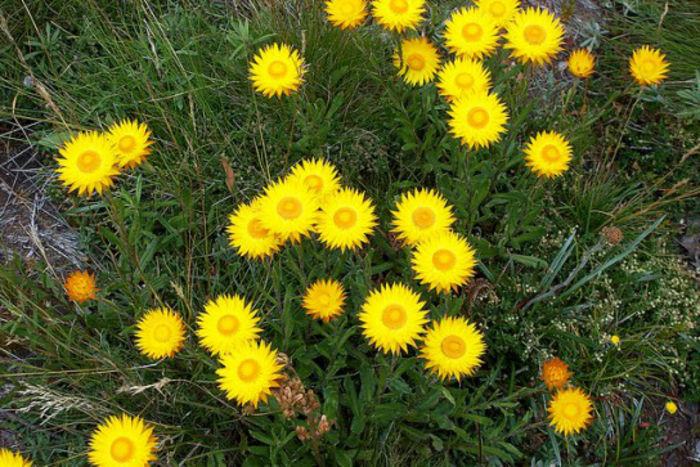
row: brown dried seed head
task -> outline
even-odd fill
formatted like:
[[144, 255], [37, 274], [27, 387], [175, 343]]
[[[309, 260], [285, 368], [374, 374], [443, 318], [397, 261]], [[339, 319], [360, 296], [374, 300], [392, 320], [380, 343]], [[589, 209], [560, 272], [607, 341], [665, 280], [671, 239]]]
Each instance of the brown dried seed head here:
[[618, 227], [614, 226], [606, 226], [601, 230], [601, 234], [606, 243], [610, 246], [616, 246], [622, 241], [624, 237], [622, 231]]

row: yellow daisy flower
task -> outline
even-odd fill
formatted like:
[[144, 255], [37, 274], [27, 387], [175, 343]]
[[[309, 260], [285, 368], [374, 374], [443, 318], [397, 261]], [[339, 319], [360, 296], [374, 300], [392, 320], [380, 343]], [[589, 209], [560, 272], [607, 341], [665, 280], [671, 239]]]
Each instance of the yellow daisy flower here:
[[59, 179], [65, 187], [69, 187], [69, 191], [77, 190], [80, 195], [85, 194], [90, 195], [95, 191], [101, 195], [102, 190], [113, 185], [113, 177], [120, 173], [116, 166], [117, 160], [114, 146], [105, 135], [94, 132], [81, 133], [64, 144], [59, 153], [63, 158], [57, 158]]
[[498, 27], [484, 11], [476, 8], [462, 8], [452, 14], [445, 24], [445, 44], [449, 50], [459, 56], [478, 58], [490, 55], [498, 47], [499, 31]]
[[236, 347], [235, 351], [222, 356], [221, 361], [222, 367], [215, 372], [219, 375], [218, 385], [225, 392], [228, 399], [237, 401], [240, 405], [251, 404], [256, 408], [260, 401], [265, 402], [272, 393], [272, 388], [278, 387], [278, 381], [282, 376], [280, 371], [283, 367], [277, 361], [277, 351], [272, 349], [269, 345], [262, 341], [249, 341]]
[[377, 223], [374, 205], [360, 192], [353, 189], [344, 188], [327, 198], [323, 205], [319, 216], [316, 230], [319, 234], [319, 238], [327, 247], [344, 251], [348, 249], [353, 250], [368, 242], [373, 229]]
[[116, 123], [109, 128], [108, 134], [108, 138], [116, 149], [117, 162], [119, 166], [129, 169], [141, 164], [152, 151], [150, 147], [154, 142], [150, 139], [151, 133], [146, 124], [133, 120], [123, 120], [122, 122]]
[[299, 241], [302, 236], [308, 236], [313, 230], [318, 217], [319, 206], [320, 202], [314, 191], [309, 190], [300, 180], [291, 179], [280, 181], [268, 186], [260, 202], [260, 219], [263, 227], [276, 234], [283, 240]]
[[330, 194], [334, 193], [340, 189], [340, 179], [336, 167], [329, 162], [323, 159], [308, 159], [302, 161], [294, 166], [288, 178], [297, 180], [303, 183], [309, 189], [317, 195], [321, 201]]
[[254, 89], [267, 97], [287, 95], [298, 90], [303, 81], [303, 76], [305, 72], [304, 63], [298, 52], [287, 45], [275, 43], [264, 47], [254, 58], [249, 65], [250, 78], [253, 83]]
[[475, 6], [484, 12], [499, 27], [505, 27], [520, 10], [520, 5], [518, 0], [475, 0]]
[[279, 237], [275, 235], [263, 226], [260, 218], [259, 201], [255, 201], [251, 204], [241, 204], [229, 218], [229, 225], [226, 229], [229, 237], [229, 244], [237, 249], [239, 253], [253, 259], [260, 259], [271, 256], [279, 249], [282, 243]]
[[456, 290], [460, 286], [466, 284], [473, 275], [476, 262], [474, 250], [464, 238], [451, 231], [442, 231], [435, 234], [417, 245], [416, 249], [412, 254], [411, 260], [413, 269], [419, 282], [428, 286], [430, 290], [447, 293], [452, 289]]
[[302, 305], [308, 315], [327, 322], [334, 318], [342, 313], [346, 298], [345, 292], [341, 284], [337, 281], [332, 279], [326, 280], [319, 280], [307, 288], [304, 296]]
[[442, 195], [433, 190], [428, 190], [421, 188], [403, 194], [396, 206], [396, 210], [392, 212], [393, 219], [392, 223], [393, 227], [392, 232], [397, 233], [397, 238], [410, 246], [414, 246], [439, 232], [449, 230], [455, 219], [452, 210]]
[[571, 144], [559, 133], [553, 131], [551, 132], [540, 132], [536, 136], [531, 138], [525, 149], [525, 153], [526, 165], [530, 167], [539, 177], [544, 177], [553, 178], [561, 175], [568, 169], [572, 156]]
[[666, 78], [669, 70], [669, 63], [665, 60], [666, 56], [657, 49], [645, 45], [635, 50], [629, 62], [630, 71], [635, 80], [642, 86], [658, 84]]
[[620, 345], [621, 340], [619, 336], [618, 335], [614, 335], [610, 337], [610, 341], [613, 345], [618, 346]]
[[440, 57], [437, 48], [425, 37], [403, 39], [400, 46], [400, 52], [394, 53], [394, 64], [399, 71], [399, 75], [402, 76], [405, 82], [411, 85], [422, 85], [432, 81], [440, 65]]
[[474, 325], [468, 322], [465, 318], [457, 317], [446, 317], [437, 322], [434, 322], [423, 340], [423, 344], [421, 348], [421, 357], [426, 360], [425, 367], [435, 373], [444, 380], [454, 377], [459, 381], [463, 376], [471, 376], [482, 363], [482, 357], [486, 348], [482, 333], [478, 331]]
[[570, 73], [576, 77], [584, 79], [588, 78], [593, 74], [595, 65], [595, 57], [586, 49], [581, 48], [572, 52], [567, 62]]
[[470, 148], [488, 147], [492, 143], [498, 142], [508, 120], [508, 114], [505, 106], [496, 94], [480, 91], [473, 91], [451, 103], [449, 113], [450, 117], [449, 124], [451, 133]]
[[589, 396], [584, 393], [581, 389], [571, 387], [565, 389], [559, 390], [550, 401], [548, 408], [550, 423], [555, 429], [559, 433], [566, 435], [577, 433], [588, 426], [593, 418], [592, 413], [593, 407]]
[[0, 450], [0, 466], [5, 467], [32, 467], [32, 462], [23, 458], [21, 454], [17, 453], [14, 453], [8, 449], [4, 448]]
[[96, 292], [99, 290], [96, 286], [95, 274], [91, 274], [86, 271], [74, 271], [65, 279], [64, 288], [69, 298], [81, 304], [85, 302], [96, 298]]
[[112, 416], [98, 426], [91, 436], [88, 458], [91, 464], [100, 467], [131, 466], [145, 466], [156, 459], [155, 455], [157, 439], [153, 434], [153, 427], [147, 424], [139, 417], [132, 417], [123, 413], [120, 417]]
[[568, 365], [560, 359], [555, 357], [546, 361], [542, 364], [541, 378], [546, 386], [550, 391], [563, 388], [568, 382], [570, 378], [573, 374], [569, 371]]
[[415, 347], [415, 342], [424, 332], [424, 326], [427, 321], [427, 313], [424, 309], [425, 303], [420, 300], [420, 296], [405, 285], [397, 283], [387, 286], [386, 284], [371, 292], [365, 300], [358, 317], [362, 323], [363, 335], [377, 348], [385, 353], [398, 354], [402, 351], [406, 351], [410, 345]]
[[365, 0], [328, 0], [325, 5], [325, 9], [327, 13], [329, 21], [334, 25], [344, 29], [352, 29], [358, 26], [363, 22], [367, 15], [366, 8], [367, 4]]
[[469, 58], [458, 58], [444, 65], [438, 74], [437, 86], [441, 95], [445, 96], [450, 101], [466, 96], [471, 92], [488, 92], [491, 85], [491, 74], [484, 66], [482, 62]]
[[198, 318], [198, 328], [196, 332], [203, 346], [214, 356], [232, 352], [234, 348], [248, 341], [257, 339], [261, 329], [257, 327], [260, 319], [257, 315], [257, 311], [241, 297], [237, 295], [224, 295], [219, 296], [215, 299], [207, 302], [204, 312]]
[[137, 324], [136, 338], [136, 345], [142, 354], [150, 358], [155, 359], [170, 357], [174, 356], [182, 347], [185, 340], [185, 326], [181, 316], [170, 309], [166, 308], [161, 308], [148, 311]]
[[507, 27], [505, 48], [512, 49], [512, 54], [523, 63], [531, 62], [538, 65], [548, 63], [561, 49], [564, 33], [564, 29], [558, 18], [545, 9], [528, 8], [515, 15], [513, 20]]
[[426, 9], [425, 0], [374, 0], [372, 3], [372, 15], [383, 28], [401, 33], [409, 29], [415, 29], [422, 19], [421, 17]]

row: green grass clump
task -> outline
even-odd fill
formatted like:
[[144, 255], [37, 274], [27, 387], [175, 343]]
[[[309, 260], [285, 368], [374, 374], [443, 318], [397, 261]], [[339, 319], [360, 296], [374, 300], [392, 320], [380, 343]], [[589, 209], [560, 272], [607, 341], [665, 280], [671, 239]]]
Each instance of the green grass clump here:
[[[508, 131], [494, 148], [468, 152], [446, 130], [445, 105], [432, 85], [411, 89], [400, 81], [390, 63], [396, 38], [370, 24], [349, 33], [330, 26], [318, 2], [103, 2], [91, 0], [44, 7], [41, 1], [28, 1], [20, 8], [0, 7], [3, 41], [0, 45], [0, 119], [15, 127], [36, 123], [20, 143], [31, 143], [45, 155], [46, 167], [39, 173], [89, 256], [84, 267], [97, 272], [101, 298], [82, 307], [68, 301], [62, 288], [65, 272], [18, 258], [0, 267], [0, 391], [2, 431], [39, 465], [85, 465], [89, 433], [106, 417], [123, 411], [140, 415], [155, 425], [163, 465], [378, 464], [603, 464], [656, 463], [665, 449], [659, 419], [661, 397], [698, 399], [697, 279], [675, 255], [675, 223], [697, 207], [698, 188], [694, 185], [697, 84], [693, 36], [698, 24], [689, 1], [667, 12], [641, 1], [631, 11], [616, 3], [606, 14], [608, 34], [597, 40], [598, 72], [586, 88], [551, 67], [534, 73], [511, 63], [503, 50], [486, 61], [495, 74], [495, 89], [511, 111]], [[369, 290], [384, 281], [414, 282], [407, 253], [386, 234], [397, 196], [411, 187], [437, 188], [455, 208], [456, 230], [468, 236], [480, 261], [477, 278], [466, 289], [442, 299], [419, 288], [434, 316], [464, 314], [484, 332], [488, 350], [479, 372], [462, 382], [441, 383], [427, 375], [415, 351], [396, 359], [376, 352], [361, 335], [355, 315]], [[324, 157], [337, 166], [345, 184], [364, 190], [376, 205], [381, 224], [369, 247], [357, 253], [328, 252], [310, 239], [280, 252], [271, 263], [239, 258], [226, 239], [227, 217], [236, 206], [260, 194], [264, 186], [307, 157]], [[306, 423], [304, 416], [285, 417], [274, 399], [253, 414], [227, 401], [215, 382], [218, 362], [204, 353], [191, 334], [205, 301], [222, 293], [241, 293], [265, 314], [263, 337], [286, 355], [295, 374], [319, 398], [319, 412], [334, 421], [329, 432], [317, 440], [302, 442], [294, 431]], [[102, 129], [127, 116], [148, 123], [157, 142], [147, 164], [119, 178], [109, 197], [84, 199], [66, 195], [53, 178], [55, 150], [70, 133], [83, 129]], [[596, 421], [580, 435], [565, 439], [547, 427], [546, 403], [550, 397], [538, 379], [540, 364], [555, 354], [571, 365], [575, 384], [593, 395]], [[266, 99], [251, 92], [246, 66], [259, 46], [274, 41], [289, 43], [301, 51], [310, 68], [301, 91], [287, 99]], [[164, 303], [181, 312], [191, 335], [178, 357], [154, 363], [138, 354], [132, 342], [135, 323], [145, 311]], [[538, 181], [524, 166], [521, 149], [529, 136], [544, 129], [559, 129], [571, 140], [576, 158], [562, 179]], [[626, 56], [642, 43], [656, 44], [669, 54], [673, 72], [667, 84], [637, 94], [626, 74]], [[328, 324], [309, 320], [298, 303], [306, 287], [318, 278], [339, 278], [349, 292], [346, 314]], [[432, 6], [424, 31], [435, 40], [453, 2]], [[600, 238], [602, 228], [620, 227], [625, 240], [613, 247]], [[232, 168], [236, 181], [229, 191], [221, 161]], [[616, 333], [623, 340], [618, 348], [608, 340]]]

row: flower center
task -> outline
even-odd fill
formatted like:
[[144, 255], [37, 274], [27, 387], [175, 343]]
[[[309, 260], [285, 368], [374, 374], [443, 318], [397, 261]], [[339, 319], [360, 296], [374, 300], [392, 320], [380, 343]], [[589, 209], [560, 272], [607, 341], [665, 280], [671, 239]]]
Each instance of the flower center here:
[[656, 67], [655, 63], [651, 60], [645, 60], [642, 64], [642, 70], [646, 73], [650, 73], [654, 71]]
[[324, 292], [318, 295], [318, 301], [322, 306], [326, 306], [330, 305], [330, 294]]
[[323, 188], [323, 180], [317, 175], [312, 174], [304, 178], [304, 183], [308, 188], [312, 190], [318, 194], [320, 194]]
[[456, 76], [456, 83], [460, 88], [464, 89], [468, 89], [472, 87], [474, 83], [474, 79], [472, 75], [468, 73], [461, 73]]
[[390, 9], [395, 13], [405, 13], [408, 9], [408, 4], [407, 0], [391, 0], [389, 4]]
[[354, 13], [355, 12], [355, 8], [352, 3], [352, 2], [348, 1], [344, 3], [343, 4], [340, 9], [343, 14], [348, 16]]
[[342, 229], [349, 229], [356, 225], [357, 219], [357, 215], [354, 210], [344, 207], [337, 210], [333, 216], [333, 220], [336, 226]]
[[465, 354], [466, 350], [466, 345], [464, 341], [461, 337], [454, 335], [449, 335], [442, 340], [441, 347], [442, 353], [449, 358], [455, 359], [459, 358]]
[[255, 218], [248, 223], [247, 229], [250, 236], [257, 239], [264, 238], [268, 236], [270, 232], [262, 226], [262, 224], [259, 219]]
[[119, 141], [118, 146], [121, 151], [126, 152], [130, 152], [135, 146], [136, 142], [135, 138], [129, 135], [122, 137]]
[[462, 34], [463, 38], [469, 41], [475, 41], [481, 38], [483, 31], [482, 27], [476, 23], [469, 23], [464, 25], [462, 29]]
[[88, 173], [92, 173], [99, 167], [100, 163], [100, 157], [98, 153], [92, 150], [88, 150], [80, 155], [77, 160], [77, 165], [79, 169], [83, 172]]
[[161, 324], [155, 328], [154, 335], [154, 339], [159, 342], [166, 342], [170, 339], [171, 333], [170, 327], [164, 324]]
[[268, 68], [268, 71], [271, 76], [278, 79], [284, 77], [287, 72], [287, 65], [279, 60], [276, 60], [271, 63]]
[[125, 462], [129, 461], [132, 457], [134, 453], [135, 447], [133, 442], [129, 439], [125, 437], [120, 437], [111, 443], [110, 452], [111, 456], [115, 461], [120, 462]]
[[499, 17], [503, 16], [506, 10], [505, 7], [502, 2], [497, 1], [497, 2], [492, 3], [489, 8], [489, 11], [491, 15], [495, 17]]
[[279, 215], [286, 219], [296, 219], [301, 215], [302, 211], [302, 205], [300, 201], [296, 198], [292, 197], [285, 197], [280, 200], [277, 207], [277, 211]]
[[545, 41], [546, 35], [546, 31], [542, 26], [538, 25], [529, 25], [525, 27], [524, 32], [525, 40], [531, 44], [538, 45]]
[[402, 328], [406, 324], [407, 318], [406, 311], [402, 306], [393, 304], [389, 306], [384, 309], [382, 316], [382, 320], [383, 324], [389, 328], [394, 330]]
[[414, 224], [421, 229], [425, 229], [429, 228], [434, 225], [435, 221], [435, 215], [432, 209], [425, 207], [420, 207], [415, 209], [412, 215], [412, 219]]
[[544, 147], [542, 151], [542, 158], [549, 162], [554, 162], [558, 160], [561, 156], [560, 151], [553, 145], [549, 144]]
[[572, 418], [576, 417], [579, 413], [579, 409], [577, 405], [573, 404], [568, 404], [564, 409], [564, 413], [567, 418]]
[[440, 249], [433, 254], [432, 260], [433, 264], [438, 270], [442, 271], [446, 271], [451, 269], [455, 266], [456, 262], [456, 255], [451, 251], [444, 249]]
[[479, 129], [484, 128], [488, 124], [489, 120], [489, 115], [482, 107], [477, 107], [472, 109], [468, 112], [467, 119], [468, 123], [473, 127]]
[[235, 316], [231, 315], [225, 315], [218, 320], [217, 324], [217, 328], [220, 333], [224, 335], [230, 335], [236, 332], [239, 326], [239, 320]]
[[260, 366], [258, 362], [252, 359], [247, 359], [240, 363], [237, 370], [238, 376], [242, 381], [247, 382], [251, 382], [255, 380], [260, 374]]
[[406, 62], [409, 68], [415, 71], [421, 71], [425, 66], [425, 59], [419, 54], [412, 54], [407, 58]]

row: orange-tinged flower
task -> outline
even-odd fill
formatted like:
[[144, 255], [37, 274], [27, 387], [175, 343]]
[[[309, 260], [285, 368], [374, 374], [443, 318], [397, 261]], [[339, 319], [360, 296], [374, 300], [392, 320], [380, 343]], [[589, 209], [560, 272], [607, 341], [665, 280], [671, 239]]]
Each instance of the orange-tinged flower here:
[[566, 385], [572, 375], [567, 364], [557, 357], [556, 357], [544, 362], [542, 366], [542, 372], [541, 377], [546, 386], [549, 390], [560, 389]]
[[86, 271], [73, 271], [67, 278], [64, 284], [64, 287], [69, 298], [81, 304], [88, 300], [94, 299], [98, 290], [94, 274], [90, 274]]

